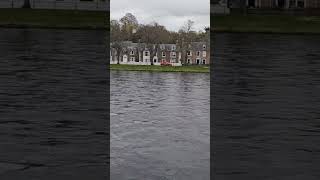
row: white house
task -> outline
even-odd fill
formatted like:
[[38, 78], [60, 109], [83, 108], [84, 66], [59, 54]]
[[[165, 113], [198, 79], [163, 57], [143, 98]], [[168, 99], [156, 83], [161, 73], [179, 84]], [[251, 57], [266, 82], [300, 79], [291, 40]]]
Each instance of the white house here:
[[[187, 54], [183, 54], [177, 46], [176, 44], [161, 44], [154, 57], [151, 57], [150, 52], [144, 43], [135, 43], [128, 41], [121, 43], [122, 49], [119, 55], [117, 55], [117, 51], [111, 47], [110, 56], [110, 64], [123, 64], [146, 65], [151, 65], [152, 62], [155, 65], [161, 65], [161, 63], [168, 63], [174, 66], [180, 66], [184, 63], [185, 64], [194, 64], [198, 65], [203, 64], [210, 64], [210, 48], [208, 42], [192, 42], [189, 46]], [[112, 47], [112, 44], [109, 46]]]

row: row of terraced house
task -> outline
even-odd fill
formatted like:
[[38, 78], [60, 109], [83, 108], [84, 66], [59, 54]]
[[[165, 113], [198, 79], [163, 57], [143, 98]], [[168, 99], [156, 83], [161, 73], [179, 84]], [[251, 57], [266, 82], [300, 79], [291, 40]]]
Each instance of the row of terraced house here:
[[203, 65], [210, 64], [210, 50], [209, 43], [205, 42], [193, 42], [188, 45], [186, 51], [182, 51], [178, 45], [174, 44], [160, 44], [158, 49], [154, 57], [151, 57], [151, 53], [147, 47], [145, 43], [134, 43], [130, 41], [122, 42], [122, 50], [118, 56], [116, 49], [112, 48], [110, 50], [110, 64], [121, 64], [144, 65], [160, 65], [164, 63], [169, 64], [173, 66], [190, 65]]

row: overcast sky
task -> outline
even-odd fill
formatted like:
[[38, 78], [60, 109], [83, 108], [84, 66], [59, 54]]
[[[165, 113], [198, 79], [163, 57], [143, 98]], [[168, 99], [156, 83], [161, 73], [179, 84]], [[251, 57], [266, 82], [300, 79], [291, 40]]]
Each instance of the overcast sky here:
[[203, 30], [204, 27], [210, 26], [210, 0], [110, 0], [111, 7], [110, 8], [111, 19], [115, 19], [118, 20], [122, 17], [128, 12], [135, 15], [140, 24], [147, 24], [155, 21], [162, 25], [166, 26], [168, 30], [176, 31], [189, 19], [194, 20], [194, 31]]

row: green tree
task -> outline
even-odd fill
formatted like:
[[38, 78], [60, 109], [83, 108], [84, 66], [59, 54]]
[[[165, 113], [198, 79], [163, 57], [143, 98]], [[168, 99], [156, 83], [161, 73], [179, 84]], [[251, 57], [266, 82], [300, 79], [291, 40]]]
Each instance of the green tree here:
[[121, 30], [123, 31], [123, 35], [124, 35], [126, 40], [132, 40], [133, 36], [135, 33], [138, 27], [138, 22], [136, 18], [133, 14], [129, 13], [126, 13], [126, 15], [122, 17], [119, 21], [119, 22], [121, 26]]

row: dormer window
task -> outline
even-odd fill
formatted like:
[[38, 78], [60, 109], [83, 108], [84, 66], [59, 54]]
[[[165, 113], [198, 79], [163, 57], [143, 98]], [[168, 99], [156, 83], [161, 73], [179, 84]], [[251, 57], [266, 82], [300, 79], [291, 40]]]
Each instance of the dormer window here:
[[134, 51], [130, 51], [130, 55], [134, 55]]
[[200, 57], [200, 51], [197, 51], [197, 56]]
[[173, 44], [172, 49], [172, 51], [176, 50], [176, 48]]
[[161, 50], [164, 50], [165, 48], [164, 44], [163, 46], [162, 44], [160, 47]]
[[192, 55], [191, 51], [187, 51], [187, 55], [190, 56]]
[[166, 57], [166, 53], [164, 52], [162, 52], [162, 57]]

